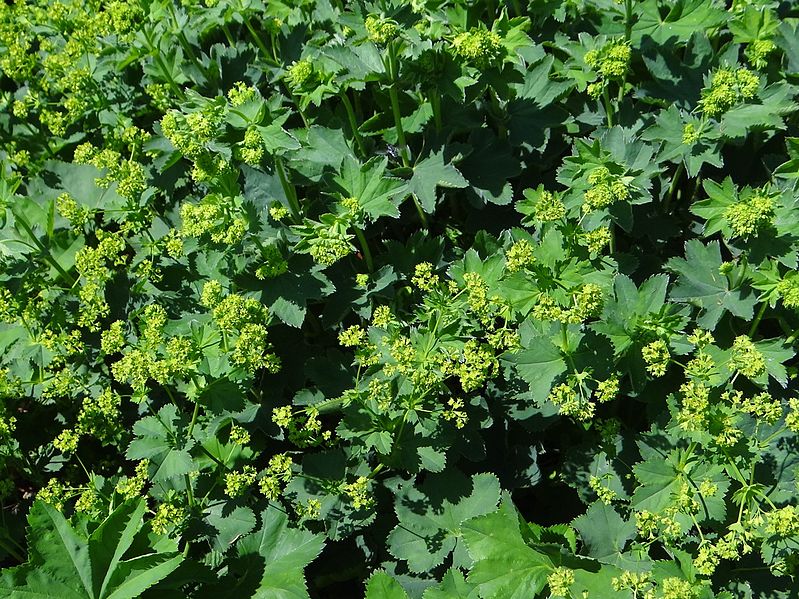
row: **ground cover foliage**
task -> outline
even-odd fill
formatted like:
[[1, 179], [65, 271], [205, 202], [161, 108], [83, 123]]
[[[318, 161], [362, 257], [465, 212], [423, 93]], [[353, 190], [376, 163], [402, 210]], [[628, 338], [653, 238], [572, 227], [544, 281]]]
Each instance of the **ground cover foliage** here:
[[218, 0], [20, 0], [0, 5], [0, 465], [0, 595], [13, 598], [116, 599], [143, 597], [516, 599], [537, 597], [671, 599], [791, 596], [799, 557], [797, 340], [799, 336], [797, 80], [799, 76], [799, 10], [791, 2], [692, 0], [558, 0], [381, 2]]

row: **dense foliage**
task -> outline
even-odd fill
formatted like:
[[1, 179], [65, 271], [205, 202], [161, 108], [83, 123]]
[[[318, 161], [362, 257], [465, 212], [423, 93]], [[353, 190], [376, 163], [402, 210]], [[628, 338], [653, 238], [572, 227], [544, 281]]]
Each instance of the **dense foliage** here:
[[13, 598], [118, 599], [138, 597], [528, 599], [535, 597], [689, 599], [789, 596], [799, 564], [799, 400], [795, 351], [799, 340], [799, 6], [771, 0], [393, 0], [348, 3], [332, 0], [17, 0], [0, 4], [0, 529], [0, 595]]

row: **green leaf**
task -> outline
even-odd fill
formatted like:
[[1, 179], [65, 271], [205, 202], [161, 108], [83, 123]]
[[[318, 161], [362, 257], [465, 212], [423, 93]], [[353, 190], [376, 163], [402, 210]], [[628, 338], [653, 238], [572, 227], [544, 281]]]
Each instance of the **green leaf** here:
[[151, 477], [154, 482], [161, 482], [169, 479], [187, 474], [195, 469], [193, 459], [187, 449], [193, 444], [193, 440], [182, 441], [184, 434], [183, 427], [187, 424], [183, 415], [178, 415], [176, 406], [169, 404], [159, 410], [158, 415], [143, 418], [134, 425], [133, 432], [138, 436], [130, 444], [126, 453], [126, 457], [131, 460], [150, 459], [156, 467]]
[[638, 289], [630, 278], [624, 275], [617, 275], [614, 284], [614, 298], [605, 303], [601, 321], [592, 325], [592, 328], [610, 339], [613, 344], [616, 355], [621, 355], [631, 346], [638, 336], [638, 327], [649, 314], [658, 314], [664, 306], [668, 284], [668, 275], [658, 275], [647, 280]]
[[722, 263], [720, 248], [718, 241], [712, 241], [706, 245], [697, 240], [689, 240], [685, 246], [685, 258], [673, 258], [668, 261], [667, 268], [678, 274], [678, 281], [671, 293], [671, 297], [678, 301], [688, 302], [701, 308], [702, 312], [697, 321], [700, 326], [712, 330], [725, 311], [745, 320], [751, 320], [757, 300], [755, 295], [748, 289], [730, 283], [727, 276], [720, 273], [719, 268]]
[[[135, 536], [141, 527], [146, 505], [145, 501], [137, 501], [132, 504], [126, 503], [116, 510], [91, 534], [89, 541], [95, 592], [99, 596], [104, 596], [111, 583], [111, 578], [122, 558], [133, 542]], [[104, 579], [100, 576], [105, 573]]]
[[645, 129], [641, 134], [641, 138], [648, 141], [658, 141], [662, 143], [658, 159], [678, 162], [682, 159], [689, 177], [696, 177], [703, 165], [708, 164], [715, 167], [722, 167], [722, 163], [720, 133], [714, 129], [703, 128], [700, 140], [692, 144], [686, 144], [683, 139], [684, 128], [686, 124], [692, 124], [696, 129], [700, 129], [701, 122], [682, 111], [674, 103], [665, 110], [659, 112], [655, 124]]
[[262, 574], [253, 599], [304, 599], [309, 597], [304, 580], [304, 568], [319, 555], [323, 546], [323, 536], [299, 529], [289, 527], [289, 520], [286, 514], [274, 507], [269, 507], [261, 513], [262, 526], [260, 530], [242, 539], [237, 545], [239, 557], [258, 557], [257, 562], [247, 561], [251, 564], [259, 563], [262, 568]]
[[389, 216], [395, 218], [399, 216], [398, 206], [408, 191], [405, 182], [384, 175], [387, 164], [387, 158], [379, 159], [375, 158], [363, 165], [355, 159], [347, 157], [343, 162], [340, 174], [336, 175], [332, 180], [344, 198], [351, 197], [357, 198], [360, 206], [368, 216], [375, 220], [382, 216]]
[[622, 554], [628, 541], [636, 537], [636, 529], [635, 522], [631, 520], [624, 520], [612, 506], [597, 501], [590, 505], [586, 513], [574, 520], [573, 525], [580, 535], [587, 555], [604, 563], [612, 564], [623, 567], [624, 561]]
[[408, 599], [408, 596], [398, 581], [383, 571], [376, 571], [369, 579], [367, 583], [365, 599]]
[[[678, 494], [683, 482], [688, 481], [696, 489], [703, 480], [715, 484], [718, 490], [712, 497], [704, 497], [700, 503], [700, 510], [696, 517], [700, 523], [711, 520], [719, 522], [724, 520], [727, 507], [723, 497], [730, 483], [729, 479], [725, 474], [722, 466], [705, 463], [699, 463], [684, 473], [680, 471], [678, 452], [674, 451], [664, 458], [657, 456], [636, 464], [633, 468], [640, 485], [633, 494], [630, 505], [637, 510], [646, 510], [659, 514], [672, 503], [674, 496]], [[686, 523], [690, 527], [690, 520], [686, 519]]]
[[[409, 569], [414, 572], [426, 572], [441, 564], [456, 547], [460, 532], [460, 526], [468, 518], [495, 510], [500, 497], [500, 485], [496, 477], [490, 474], [475, 474], [470, 481], [456, 470], [449, 469], [440, 474], [428, 476], [419, 487], [409, 485], [396, 496], [395, 509], [399, 522], [388, 536], [388, 550], [397, 558], [407, 561]], [[469, 563], [456, 550], [452, 565], [468, 567]]]
[[275, 123], [272, 123], [266, 126], [258, 126], [256, 129], [263, 140], [266, 150], [271, 154], [282, 154], [286, 151], [299, 149], [301, 145], [294, 136]]
[[228, 550], [237, 539], [251, 532], [256, 526], [256, 516], [250, 508], [242, 506], [237, 506], [231, 510], [226, 504], [214, 509], [204, 520], [218, 532], [213, 538], [214, 546], [216, 550], [223, 553]]
[[444, 150], [432, 153], [426, 158], [417, 163], [414, 167], [412, 176], [409, 182], [409, 191], [415, 195], [425, 212], [432, 214], [435, 210], [437, 202], [436, 187], [455, 188], [462, 188], [467, 186], [468, 182], [452, 164], [444, 162]]
[[528, 599], [534, 596], [544, 588], [547, 576], [553, 569], [551, 559], [528, 546], [520, 533], [518, 515], [510, 499], [506, 497], [502, 502], [498, 511], [466, 521], [461, 528], [470, 554], [475, 563], [468, 577], [468, 581], [477, 587], [482, 598], [487, 599]]
[[160, 553], [141, 556], [120, 563], [111, 580], [113, 592], [103, 599], [138, 599], [144, 591], [163, 579], [176, 569], [184, 559], [183, 554], [169, 553]]
[[290, 166], [312, 180], [317, 180], [328, 170], [338, 170], [346, 157], [352, 156], [352, 152], [341, 129], [328, 128], [315, 125], [307, 129], [307, 134], [301, 148], [292, 155]]
[[731, 233], [725, 215], [726, 210], [738, 200], [738, 194], [735, 186], [730, 177], [726, 177], [721, 184], [709, 180], [705, 181], [703, 185], [708, 198], [691, 204], [691, 212], [706, 220], [704, 231], [705, 236], [709, 236], [721, 231], [725, 231], [725, 236], [730, 237]]
[[30, 550], [36, 554], [31, 560], [35, 559], [40, 567], [57, 578], [74, 581], [72, 587], [77, 588], [80, 582], [86, 597], [99, 597], [94, 588], [92, 563], [89, 543], [72, 528], [62, 514], [49, 504], [38, 502], [30, 509], [29, 525], [36, 535], [35, 545]]
[[514, 353], [504, 355], [502, 361], [512, 366], [520, 378], [527, 383], [534, 399], [540, 403], [544, 401], [552, 387], [553, 382], [567, 370], [566, 362], [559, 348], [553, 344], [549, 337], [534, 331], [530, 335], [522, 334], [522, 350]]
[[795, 353], [791, 346], [785, 344], [785, 341], [781, 338], [766, 340], [762, 340], [755, 343], [755, 347], [763, 355], [767, 371], [752, 381], [764, 387], [768, 385], [768, 376], [777, 381], [784, 389], [788, 383], [788, 374], [786, 368], [783, 364], [794, 357]]
[[183, 560], [184, 555], [171, 551], [154, 551], [148, 547], [138, 547], [135, 552], [148, 551], [145, 555], [134, 555], [127, 559], [122, 558], [131, 552], [134, 539], [142, 529], [145, 501], [139, 500], [124, 503], [108, 516], [90, 536], [86, 537], [71, 527], [63, 515], [53, 507], [42, 502], [35, 502], [29, 515], [30, 535], [29, 562], [13, 571], [12, 576], [16, 586], [8, 588], [9, 577], [4, 574], [3, 583], [10, 592], [9, 597], [57, 597], [67, 599], [136, 599], [146, 590], [172, 573]]
[[661, 17], [661, 3], [657, 0], [646, 0], [635, 7], [639, 15], [637, 22], [633, 26], [633, 40], [638, 44], [643, 36], [650, 36], [657, 44], [664, 44], [673, 38], [680, 42], [686, 41], [697, 31], [704, 31], [717, 27], [726, 21], [727, 15], [715, 0], [678, 0], [666, 4], [669, 10], [665, 17]]
[[466, 581], [460, 569], [454, 568], [450, 568], [443, 577], [441, 583], [433, 587], [426, 589], [422, 599], [478, 599], [479, 596], [477, 588], [472, 584]]
[[459, 164], [459, 170], [463, 173], [477, 197], [483, 201], [490, 204], [505, 205], [511, 203], [513, 192], [509, 180], [521, 173], [521, 165], [518, 159], [514, 156], [511, 148], [507, 141], [497, 139], [494, 134], [487, 129], [480, 129], [472, 135], [471, 142], [476, 149]]
[[313, 300], [317, 300], [331, 293], [334, 289], [329, 279], [320, 271], [307, 269], [308, 260], [306, 256], [292, 258], [289, 262], [289, 271], [277, 277], [266, 282], [263, 287], [262, 300], [279, 319], [288, 325], [299, 329], [304, 322], [308, 303]]
[[743, 138], [752, 130], [761, 131], [780, 130], [786, 128], [782, 117], [796, 111], [797, 105], [793, 100], [797, 90], [791, 85], [781, 82], [769, 86], [760, 93], [761, 104], [747, 103], [741, 104], [730, 109], [722, 117], [719, 130], [723, 135], [729, 138]]

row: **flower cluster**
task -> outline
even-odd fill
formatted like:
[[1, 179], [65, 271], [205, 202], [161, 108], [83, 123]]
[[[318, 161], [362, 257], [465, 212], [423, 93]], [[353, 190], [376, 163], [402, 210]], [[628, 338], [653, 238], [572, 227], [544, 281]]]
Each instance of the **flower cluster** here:
[[564, 203], [556, 193], [545, 190], [540, 193], [539, 198], [534, 207], [534, 214], [536, 219], [542, 222], [556, 221], [562, 219], [566, 214], [566, 209]]
[[413, 284], [417, 286], [420, 290], [430, 292], [438, 285], [439, 277], [434, 273], [434, 269], [432, 264], [428, 262], [423, 262], [416, 265], [414, 275], [412, 279]]
[[170, 532], [173, 534], [184, 524], [189, 515], [185, 508], [176, 504], [167, 502], [164, 502], [159, 504], [154, 517], [151, 521], [152, 530], [157, 534], [164, 535]]
[[611, 235], [610, 228], [606, 226], [602, 226], [584, 233], [581, 237], [580, 242], [586, 246], [590, 252], [596, 254], [601, 252], [611, 241]]
[[182, 236], [201, 239], [208, 238], [215, 243], [230, 245], [238, 243], [242, 240], [248, 229], [248, 223], [240, 208], [240, 198], [224, 197], [216, 193], [207, 195], [200, 203], [193, 203], [187, 202], [182, 204], [180, 212], [182, 224], [181, 231]]
[[642, 348], [642, 355], [645, 362], [647, 371], [654, 376], [659, 377], [665, 375], [670, 359], [670, 354], [668, 346], [663, 340], [657, 340], [648, 344]]
[[248, 85], [242, 81], [237, 81], [227, 93], [228, 101], [232, 107], [239, 107], [244, 105], [257, 97], [258, 93], [257, 89], [253, 86]]
[[527, 268], [534, 262], [534, 246], [525, 238], [515, 242], [506, 252], [506, 267], [509, 272], [516, 272]]
[[737, 336], [734, 341], [731, 350], [731, 356], [730, 360], [731, 366], [747, 378], [755, 378], [762, 374], [766, 368], [765, 358], [748, 336]]
[[552, 388], [546, 400], [558, 408], [559, 413], [565, 416], [570, 416], [579, 421], [586, 422], [593, 418], [596, 408], [595, 404], [589, 401], [583, 394], [581, 386], [576, 388], [572, 385], [567, 383], [562, 383]]
[[77, 229], [81, 228], [88, 223], [92, 215], [92, 211], [88, 207], [80, 205], [71, 194], [66, 192], [59, 195], [56, 199], [56, 208], [61, 216], [68, 220], [71, 226]]
[[554, 569], [547, 577], [547, 583], [552, 597], [568, 597], [570, 594], [570, 587], [574, 584], [575, 578], [573, 570], [562, 566]]
[[502, 38], [495, 32], [479, 28], [473, 28], [468, 31], [460, 33], [453, 39], [452, 44], [455, 54], [474, 64], [478, 68], [483, 69], [497, 65], [503, 58]]
[[312, 406], [304, 410], [294, 412], [290, 406], [280, 406], [272, 411], [272, 421], [287, 433], [287, 437], [292, 443], [301, 448], [317, 446], [326, 443], [332, 439], [332, 433], [328, 430], [323, 430], [318, 410]]
[[239, 149], [239, 154], [243, 162], [251, 166], [257, 166], [263, 158], [265, 153], [265, 148], [263, 139], [259, 131], [256, 127], [252, 126], [246, 130], [243, 140]]
[[693, 123], [686, 123], [683, 129], [682, 139], [682, 143], [686, 145], [691, 146], [697, 143], [701, 138], [701, 130], [698, 130]]
[[762, 69], [767, 66], [769, 55], [773, 53], [777, 48], [776, 44], [771, 39], [756, 39], [749, 43], [745, 49], [744, 53], [752, 66], [757, 69]]
[[343, 485], [342, 492], [349, 497], [351, 503], [354, 509], [358, 510], [365, 509], [369, 509], [373, 506], [375, 501], [370, 489], [370, 482], [368, 478], [364, 476], [359, 476], [356, 480], [351, 483]]
[[589, 479], [589, 488], [596, 493], [598, 499], [606, 505], [610, 505], [618, 496], [616, 492], [605, 484], [604, 483], [602, 478], [595, 476], [591, 476]]
[[623, 40], [613, 40], [606, 43], [598, 49], [589, 50], [584, 57], [585, 63], [590, 67], [598, 72], [601, 78], [606, 79], [618, 79], [624, 77], [628, 71], [631, 54], [631, 49], [629, 43]]
[[244, 446], [248, 445], [250, 441], [250, 433], [244, 428], [234, 423], [231, 427], [229, 434], [229, 441], [237, 445]]
[[313, 64], [310, 60], [305, 59], [293, 62], [287, 70], [285, 76], [287, 84], [294, 90], [299, 90], [308, 84], [312, 83], [314, 79], [314, 69]]
[[458, 378], [464, 393], [481, 388], [488, 378], [497, 366], [497, 361], [494, 355], [494, 349], [473, 339], [466, 342], [463, 348], [460, 358], [452, 365], [451, 370]]
[[120, 152], [109, 148], [100, 149], [87, 142], [79, 146], [75, 150], [74, 162], [80, 164], [91, 164], [108, 173], [103, 177], [96, 178], [95, 183], [101, 187], [109, 187], [113, 182], [117, 183], [116, 191], [121, 196], [129, 200], [137, 200], [147, 187], [147, 178], [144, 166], [139, 162], [124, 159]]
[[[161, 120], [161, 129], [165, 137], [171, 142], [174, 147], [186, 157], [194, 160], [198, 159], [207, 152], [206, 147], [216, 136], [221, 125], [222, 119], [222, 113], [217, 105], [212, 104], [203, 109], [185, 115], [176, 110], [169, 111]], [[237, 93], [234, 97], [241, 98], [241, 93]]]
[[132, 499], [140, 496], [144, 488], [148, 481], [148, 476], [149, 460], [143, 460], [136, 465], [134, 476], [130, 477], [122, 477], [117, 483], [114, 490], [124, 499]]
[[260, 491], [264, 496], [273, 501], [278, 499], [280, 495], [282, 487], [291, 480], [293, 475], [292, 470], [293, 463], [291, 457], [285, 454], [277, 454], [271, 458], [264, 477], [260, 478], [259, 485]]
[[629, 186], [622, 177], [612, 174], [607, 167], [598, 167], [589, 174], [587, 179], [591, 187], [584, 193], [583, 202], [583, 212], [590, 212], [594, 210], [603, 209], [617, 202], [629, 200], [630, 192]]
[[447, 408], [442, 413], [443, 419], [454, 422], [456, 428], [460, 429], [464, 427], [468, 421], [468, 415], [464, 409], [464, 403], [463, 399], [457, 398], [450, 398], [447, 402]]
[[726, 68], [720, 68], [714, 73], [709, 86], [703, 89], [699, 106], [708, 117], [717, 118], [736, 105], [744, 101], [753, 99], [757, 94], [760, 84], [758, 76], [745, 68], [741, 67], [736, 69]]
[[799, 274], [795, 271], [791, 271], [784, 276], [776, 285], [776, 291], [782, 301], [784, 306], [795, 310], [799, 308]]
[[225, 476], [225, 494], [229, 497], [233, 498], [242, 496], [255, 483], [257, 476], [257, 471], [254, 466], [247, 464], [240, 470], [228, 472]]
[[96, 234], [98, 242], [96, 247], [84, 247], [75, 254], [75, 268], [81, 276], [81, 285], [79, 293], [81, 308], [78, 324], [96, 332], [100, 327], [100, 321], [108, 315], [110, 309], [105, 297], [106, 285], [113, 275], [113, 271], [108, 267], [108, 263], [117, 266], [124, 264], [125, 260], [124, 254], [126, 243], [123, 237], [97, 229]]
[[680, 389], [681, 401], [681, 407], [677, 416], [677, 420], [680, 426], [687, 431], [701, 431], [707, 428], [708, 410], [710, 403], [710, 389], [706, 386], [700, 383], [690, 381], [683, 384]]
[[775, 204], [774, 199], [763, 191], [757, 191], [749, 197], [736, 202], [725, 209], [724, 216], [734, 236], [745, 238], [756, 234], [773, 225]]
[[399, 28], [396, 22], [376, 15], [368, 15], [365, 20], [364, 24], [367, 32], [368, 38], [377, 45], [384, 46], [393, 40], [398, 34]]

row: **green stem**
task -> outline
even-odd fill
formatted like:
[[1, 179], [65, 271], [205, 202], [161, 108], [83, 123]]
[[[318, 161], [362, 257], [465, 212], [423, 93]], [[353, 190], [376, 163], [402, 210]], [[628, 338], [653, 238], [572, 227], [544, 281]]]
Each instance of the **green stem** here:
[[398, 95], [396, 88], [398, 83], [396, 49], [393, 43], [390, 43], [388, 47], [388, 57], [390, 82], [389, 93], [392, 110], [403, 166], [408, 167], [409, 163], [405, 133], [402, 125], [401, 118]]
[[347, 114], [351, 130], [361, 155], [365, 157], [366, 153], [362, 139], [359, 130], [355, 113], [352, 105], [348, 97], [346, 90], [341, 90], [340, 95]]
[[382, 462], [373, 469], [367, 477], [371, 479], [379, 473], [385, 466]]
[[155, 45], [154, 41], [149, 32], [145, 30], [144, 33], [150, 52], [151, 52], [156, 63], [163, 76], [176, 95], [181, 99], [185, 99], [185, 95], [182, 89], [178, 85], [163, 60], [159, 48]]
[[671, 182], [666, 200], [664, 203], [664, 212], [668, 214], [670, 207], [671, 203], [677, 187], [677, 185], [684, 170], [684, 163], [682, 160], [679, 164], [677, 169], [674, 174]]
[[301, 212], [297, 196], [296, 189], [288, 179], [282, 161], [279, 157], [275, 157], [275, 165], [284, 193], [286, 196], [289, 203], [292, 216], [295, 222], [299, 222], [301, 216]]
[[493, 115], [496, 121], [497, 127], [497, 132], [499, 139], [507, 139], [508, 135], [508, 131], [506, 123], [507, 112], [503, 107], [498, 95], [493, 88], [489, 88], [489, 94], [491, 101], [491, 106], [493, 111]]
[[408, 167], [409, 163], [405, 134], [401, 120], [401, 112], [400, 112], [398, 96], [395, 85], [393, 83], [389, 89], [389, 92], [392, 111], [394, 119], [395, 125], [403, 166]]
[[189, 506], [192, 508], [196, 505], [195, 504], [190, 474], [184, 474], [184, 481], [186, 488]]
[[607, 120], [607, 124], [608, 128], [613, 128], [613, 112], [611, 102], [607, 85], [605, 85], [603, 89], [603, 97]]
[[228, 43], [229, 47], [233, 48], [236, 44], [234, 39], [229, 29], [226, 24], [222, 24], [221, 27], [222, 30]]
[[224, 469], [228, 469], [227, 468], [223, 462], [222, 462], [216, 457], [209, 452], [206, 448], [201, 445], [199, 447], [201, 452], [202, 452], [213, 461]]
[[190, 424], [188, 429], [187, 436], [189, 439], [192, 435], [193, 431], [198, 415], [200, 406], [199, 402], [195, 402], [194, 408]]
[[4, 550], [16, 560], [21, 563], [25, 562], [26, 560], [24, 556], [12, 546], [6, 543], [4, 539], [0, 538], [0, 546]]
[[615, 224], [615, 223], [611, 221], [608, 227], [610, 236], [609, 241], [609, 251], [611, 256], [615, 254], [616, 248]]
[[440, 100], [440, 95], [438, 92], [437, 87], [430, 93], [429, 98], [430, 102], [433, 113], [436, 132], [440, 134], [442, 127], [442, 120]]
[[367, 241], [363, 233], [360, 228], [355, 227], [355, 234], [359, 242], [363, 252], [364, 257], [366, 261], [367, 267], [370, 273], [374, 272], [374, 265], [372, 255]]
[[[782, 434], [787, 430], [788, 430], [786, 426], [784, 426], [779, 429], [767, 437], [762, 441], [759, 444], [762, 449], [766, 449], [772, 440]], [[754, 481], [750, 479], [750, 485]]]
[[276, 49], [276, 43], [277, 39], [275, 33], [270, 33], [270, 41], [272, 52], [272, 56], [275, 62], [276, 63], [280, 63], [279, 62]]
[[247, 18], [244, 23], [255, 43], [261, 52], [264, 59], [267, 59], [270, 55], [268, 50], [263, 43], [257, 33], [253, 27], [249, 18]]
[[70, 286], [74, 286], [76, 282], [63, 268], [55, 259], [49, 251], [39, 240], [34, 233], [32, 229], [25, 219], [15, 214], [15, 221], [22, 226], [22, 227], [42, 254], [45, 260], [52, 265]]
[[[194, 407], [186, 438], [191, 438], [197, 420], [200, 405], [198, 401], [196, 401]], [[191, 478], [189, 474], [184, 474], [184, 480], [188, 496], [189, 506], [193, 508], [195, 504], [192, 486]]]
[[690, 206], [691, 205], [696, 194], [701, 184], [702, 177], [697, 177], [697, 180], [695, 185], [691, 196], [687, 204]]
[[521, 5], [519, 1], [520, 0], [512, 0], [512, 4], [515, 14], [520, 17], [523, 16]]
[[756, 332], [760, 322], [764, 315], [769, 302], [763, 302], [749, 330], [748, 334], [750, 338], [753, 337]]
[[625, 0], [625, 39], [628, 43], [631, 39], [632, 27], [632, 0]]
[[422, 225], [426, 230], [428, 227], [428, 223], [426, 215], [418, 199], [415, 194], [411, 194], [411, 197], [417, 210], [418, 215], [419, 215]]
[[205, 72], [195, 53], [179, 24], [173, 3], [168, 3], [168, 4], [172, 19], [174, 28], [181, 45], [186, 53], [201, 72]]

